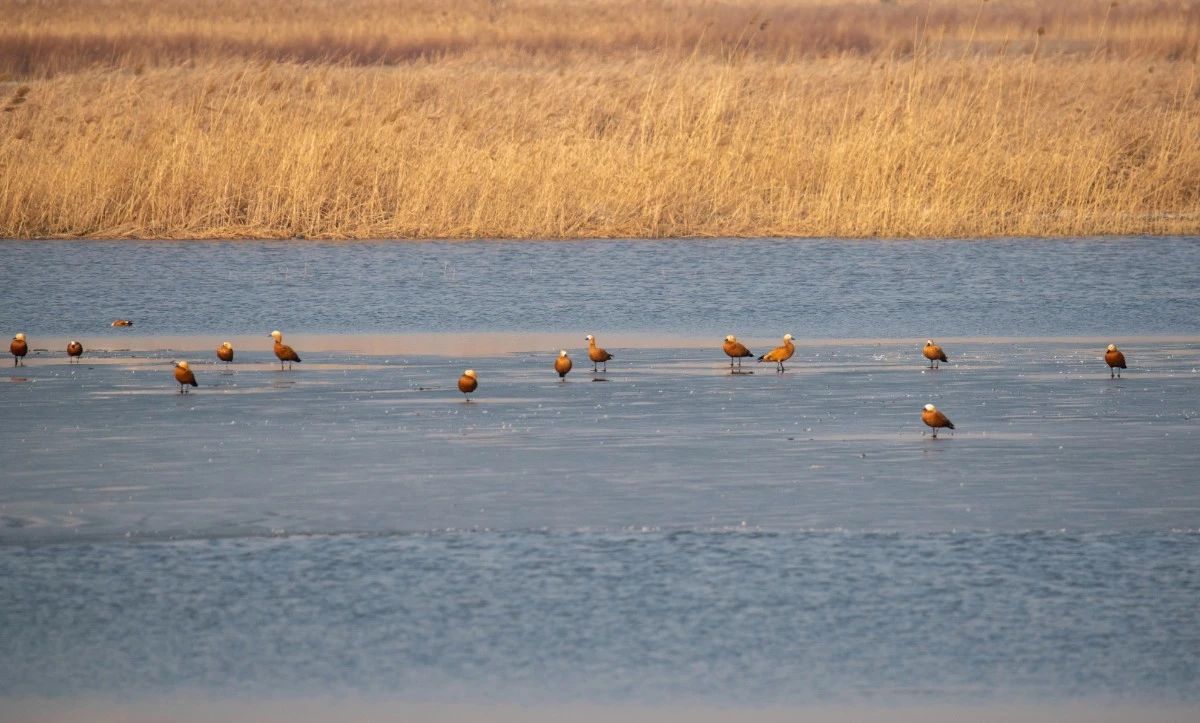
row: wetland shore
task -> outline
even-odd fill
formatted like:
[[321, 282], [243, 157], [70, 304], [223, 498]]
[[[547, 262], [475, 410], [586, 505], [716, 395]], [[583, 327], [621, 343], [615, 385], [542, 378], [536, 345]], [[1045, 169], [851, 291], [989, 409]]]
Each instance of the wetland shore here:
[[578, 3], [366, 0], [263, 4], [250, 16], [237, 3], [119, 0], [100, 7], [75, 0], [40, 3], [0, 0], [0, 14], [12, 19], [0, 37], [0, 238], [339, 238], [886, 237], [990, 237], [1016, 235], [1189, 234], [1200, 230], [1200, 97], [1197, 70], [1200, 11], [1193, 3], [1067, 1], [1047, 8], [1025, 2], [862, 2], [851, 0]]

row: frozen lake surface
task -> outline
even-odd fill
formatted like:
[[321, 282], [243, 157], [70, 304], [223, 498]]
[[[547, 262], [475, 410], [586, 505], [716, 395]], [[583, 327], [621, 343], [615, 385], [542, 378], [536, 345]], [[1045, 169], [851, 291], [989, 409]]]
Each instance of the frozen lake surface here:
[[[11, 419], [2, 444], [6, 461], [0, 540], [151, 538], [291, 533], [412, 532], [451, 529], [709, 529], [946, 531], [979, 530], [1165, 531], [1200, 527], [1200, 343], [1152, 341], [1126, 348], [1133, 365], [1121, 380], [1110, 380], [1101, 344], [1081, 342], [962, 342], [947, 346], [952, 362], [931, 373], [914, 343], [825, 344], [800, 348], [783, 375], [756, 363], [754, 375], [730, 375], [720, 349], [623, 349], [617, 336], [609, 374], [593, 375], [576, 348], [577, 369], [562, 383], [552, 370], [552, 350], [477, 358], [360, 356], [302, 351], [305, 362], [287, 373], [268, 360], [269, 338], [226, 372], [210, 351], [91, 355], [83, 365], [35, 357], [0, 379], [0, 394]], [[925, 402], [936, 403], [959, 427], [933, 441], [918, 416]], [[202, 387], [180, 396], [171, 374], [171, 359], [189, 356]], [[467, 366], [479, 371], [480, 389], [468, 405], [453, 384]]]
[[[147, 699], [182, 694], [211, 698], [359, 694], [413, 702], [777, 706], [1090, 701], [1194, 709], [1200, 701], [1200, 245], [1193, 239], [1023, 242], [582, 242], [569, 244], [281, 244], [0, 243], [0, 279], [23, 291], [2, 301], [4, 323], [29, 334], [34, 349], [25, 368], [0, 368], [0, 401], [7, 415], [0, 441], [0, 697]], [[752, 363], [753, 375], [729, 375], [719, 338], [736, 332], [762, 354], [787, 330], [801, 338], [785, 375]], [[282, 328], [306, 361], [283, 373], [270, 355], [270, 329]], [[581, 336], [592, 331], [616, 356], [607, 375], [591, 375]], [[918, 418], [922, 404], [935, 402], [959, 427], [931, 440]], [[1131, 361], [1123, 379], [1111, 381], [1101, 359], [1106, 342], [1120, 343]], [[189, 358], [202, 386], [181, 396], [171, 378], [171, 360]], [[927, 371], [919, 344], [930, 335], [944, 342], [953, 363]], [[467, 366], [480, 372], [477, 399], [465, 405], [453, 383]], [[550, 370], [558, 347], [571, 349], [577, 367], [564, 384]], [[236, 339], [237, 364], [220, 369], [211, 350], [225, 336]], [[85, 340], [84, 363], [68, 366], [61, 349], [69, 336]], [[136, 336], [106, 327], [118, 315], [137, 319]]]

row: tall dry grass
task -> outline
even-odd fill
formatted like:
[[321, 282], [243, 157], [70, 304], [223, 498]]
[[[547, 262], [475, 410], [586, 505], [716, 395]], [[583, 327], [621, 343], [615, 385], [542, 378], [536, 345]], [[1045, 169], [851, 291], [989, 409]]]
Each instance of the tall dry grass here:
[[1200, 91], [1196, 68], [1200, 5], [1195, 2], [1065, 2], [893, 3], [818, 0], [796, 3], [631, 2], [302, 0], [298, 4], [121, 0], [108, 2], [0, 0], [0, 13], [17, 20], [0, 31], [0, 183], [0, 236], [562, 237], [700, 235], [1009, 235], [1197, 232], [1200, 228]]

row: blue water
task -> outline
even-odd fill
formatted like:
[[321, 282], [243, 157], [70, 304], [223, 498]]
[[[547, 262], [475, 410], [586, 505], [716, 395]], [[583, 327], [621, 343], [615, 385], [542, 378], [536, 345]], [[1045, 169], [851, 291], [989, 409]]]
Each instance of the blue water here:
[[133, 696], [199, 688], [234, 695], [366, 692], [419, 701], [621, 701], [769, 705], [858, 700], [930, 701], [1087, 698], [1195, 702], [1200, 669], [1196, 601], [1200, 593], [1200, 535], [1193, 533], [1086, 534], [644, 533], [463, 532], [420, 535], [204, 540], [193, 542], [0, 547], [0, 598], [6, 644], [0, 667], [3, 693], [106, 693]]
[[778, 335], [783, 328], [802, 338], [1180, 334], [1200, 332], [1200, 237], [1181, 238], [1073, 240], [890, 241], [750, 240], [415, 243], [263, 242], [0, 242], [0, 288], [4, 288], [3, 323], [43, 335], [73, 335], [104, 328], [116, 317], [135, 319], [138, 333], [244, 333], [281, 328], [292, 332], [596, 330]]
[[[183, 397], [170, 377], [179, 350], [96, 351], [70, 366], [55, 347], [0, 375], [0, 641], [0, 697], [140, 700], [186, 692], [207, 699], [369, 694], [409, 701], [537, 704], [567, 702], [780, 706], [843, 702], [1071, 701], [1200, 704], [1200, 239], [945, 242], [724, 241], [521, 243], [0, 243], [0, 319], [37, 337], [108, 334], [113, 317], [134, 317], [139, 334], [261, 335], [262, 348], [242, 348], [232, 371], [216, 367], [209, 347], [191, 356], [201, 387]], [[592, 376], [575, 347], [576, 369], [564, 384], [550, 371], [554, 350], [458, 357], [307, 351], [294, 372], [279, 372], [262, 334], [278, 326], [291, 332], [598, 331], [617, 355], [607, 375]], [[899, 339], [800, 344], [786, 374], [732, 375], [717, 348], [621, 348], [619, 331], [722, 336], [731, 330], [750, 335]], [[1110, 380], [1100, 345], [1066, 336], [1122, 337], [1131, 368]], [[934, 401], [959, 427], [933, 441], [918, 420], [922, 404]], [[926, 370], [920, 340], [958, 335], [942, 371]], [[453, 381], [467, 365], [481, 373], [475, 401], [464, 405]]]

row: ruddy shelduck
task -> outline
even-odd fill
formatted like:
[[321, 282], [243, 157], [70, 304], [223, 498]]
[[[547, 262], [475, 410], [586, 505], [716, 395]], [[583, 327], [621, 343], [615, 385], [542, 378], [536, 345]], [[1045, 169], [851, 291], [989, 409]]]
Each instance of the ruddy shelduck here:
[[10, 351], [14, 358], [14, 366], [19, 366], [23, 363], [22, 360], [28, 352], [28, 346], [24, 333], [17, 333], [13, 338], [10, 344]]
[[231, 363], [234, 359], [234, 351], [230, 342], [224, 341], [216, 350], [216, 355], [222, 362]]
[[291, 364], [294, 362], [298, 363], [302, 361], [294, 349], [291, 347], [282, 343], [282, 332], [275, 330], [271, 332], [270, 337], [274, 339], [274, 354], [280, 360], [282, 372], [285, 361], [288, 365], [288, 369], [292, 369]]
[[784, 363], [794, 355], [795, 348], [792, 340], [793, 336], [789, 333], [784, 335], [783, 340], [783, 344], [765, 355], [758, 357], [758, 362], [775, 362], [777, 365], [777, 372], [785, 372]]
[[559, 356], [555, 359], [554, 368], [560, 377], [560, 380], [564, 381], [567, 374], [571, 371], [573, 364], [566, 350], [560, 350]]
[[941, 362], [948, 362], [948, 358], [942, 348], [931, 340], [927, 340], [923, 350], [924, 357], [930, 361], [930, 369], [937, 369]]
[[1110, 378], [1115, 377], [1120, 378], [1120, 370], [1127, 368], [1126, 361], [1124, 354], [1119, 350], [1115, 344], [1108, 344], [1104, 359], [1110, 370]]
[[83, 345], [79, 342], [75, 340], [71, 340], [68, 344], [66, 350], [68, 357], [69, 363], [77, 361], [83, 352]]
[[470, 400], [469, 394], [475, 392], [478, 386], [478, 382], [476, 373], [473, 369], [468, 369], [463, 372], [458, 381], [458, 387], [459, 391], [466, 395], [466, 401], [469, 402]]
[[180, 393], [186, 393], [189, 385], [193, 387], [198, 386], [194, 373], [189, 369], [188, 361], [180, 361], [175, 364], [174, 375], [175, 379], [180, 385]]
[[129, 327], [133, 326], [134, 321], [126, 319], [115, 319], [111, 324], [112, 327]]
[[614, 357], [604, 349], [597, 346], [594, 336], [589, 334], [585, 338], [588, 343], [588, 355], [590, 360], [593, 361], [593, 373], [597, 372], [597, 364], [603, 363], [603, 372], [607, 373], [607, 361]]
[[940, 411], [932, 404], [927, 404], [923, 406], [922, 417], [922, 422], [933, 429], [933, 437], [937, 438], [937, 429], [942, 428], [955, 429], [955, 425]]
[[745, 346], [736, 340], [735, 336], [731, 335], [727, 335], [724, 340], [723, 350], [726, 355], [730, 357], [730, 368], [733, 369], [735, 358], [737, 361], [739, 371], [741, 367], [741, 359], [754, 356], [752, 352]]

